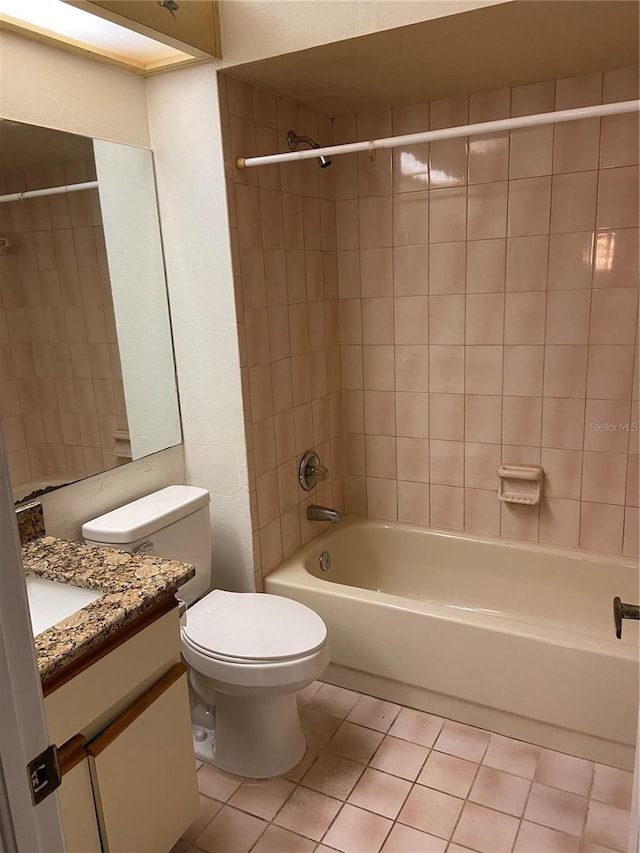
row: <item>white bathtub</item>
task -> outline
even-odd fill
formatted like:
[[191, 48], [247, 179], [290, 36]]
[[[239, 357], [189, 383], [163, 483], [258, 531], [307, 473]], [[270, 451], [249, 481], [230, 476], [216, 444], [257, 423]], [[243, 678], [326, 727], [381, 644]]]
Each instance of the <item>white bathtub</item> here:
[[[332, 663], [322, 678], [334, 683], [534, 743], [631, 770], [638, 711], [638, 622], [624, 621], [622, 641], [615, 638], [612, 610], [613, 596], [634, 604], [639, 600], [638, 567], [627, 560], [571, 550], [485, 539], [398, 524], [349, 519], [325, 532], [265, 578], [265, 592], [292, 597], [319, 612], [328, 626]], [[318, 560], [325, 549], [331, 556], [331, 569], [322, 573]]]

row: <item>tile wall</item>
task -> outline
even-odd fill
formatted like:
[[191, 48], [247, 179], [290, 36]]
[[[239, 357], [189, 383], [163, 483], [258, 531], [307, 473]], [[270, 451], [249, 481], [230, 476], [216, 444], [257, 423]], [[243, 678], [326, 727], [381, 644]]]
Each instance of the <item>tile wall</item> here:
[[[341, 505], [340, 435], [343, 447], [345, 508], [348, 513], [442, 528], [635, 556], [638, 552], [638, 345], [638, 115], [591, 120], [380, 151], [336, 157], [331, 169], [319, 170], [313, 161], [241, 172], [232, 166], [231, 156], [286, 150], [285, 131], [291, 127], [329, 142], [332, 130], [328, 120], [228, 78], [222, 105], [241, 343], [244, 355], [248, 430], [252, 444], [254, 519], [266, 572], [316, 532], [304, 522], [303, 494], [294, 488], [295, 460], [311, 442], [330, 452], [337, 486], [318, 495], [317, 502]], [[535, 84], [334, 119], [333, 142], [340, 143], [638, 97], [638, 68]], [[509, 506], [498, 501], [496, 469], [501, 462], [541, 464], [546, 472], [540, 507]]]
[[[331, 121], [274, 96], [221, 75], [220, 80], [220, 105], [228, 184], [228, 196], [242, 371], [257, 589], [261, 589], [261, 571], [269, 571], [318, 533], [318, 524], [306, 520], [306, 505], [317, 503], [343, 509], [341, 374], [333, 169], [321, 169], [315, 160], [283, 167], [273, 166], [241, 171], [232, 166], [235, 157], [287, 150], [286, 133], [291, 129], [330, 144]], [[331, 478], [309, 494], [299, 489], [296, 465], [304, 452], [313, 447], [330, 470]]]
[[[372, 163], [367, 153], [335, 157], [337, 248], [344, 401], [346, 509], [352, 513], [455, 530], [632, 555], [638, 555], [638, 434], [631, 431], [638, 422], [637, 325], [638, 284], [638, 116], [630, 115], [445, 141], [379, 152]], [[335, 142], [386, 136], [639, 97], [637, 68], [470, 95], [334, 120]], [[501, 462], [541, 464], [545, 468], [544, 498], [539, 508], [499, 504], [495, 471]]]
[[[112, 455], [112, 431], [127, 427], [119, 356], [97, 190], [0, 204], [0, 233], [12, 242], [5, 256], [0, 256], [0, 413], [13, 486], [52, 477], [78, 479], [113, 467], [121, 461]], [[26, 172], [0, 175], [0, 194], [94, 180], [93, 165], [79, 162]]]

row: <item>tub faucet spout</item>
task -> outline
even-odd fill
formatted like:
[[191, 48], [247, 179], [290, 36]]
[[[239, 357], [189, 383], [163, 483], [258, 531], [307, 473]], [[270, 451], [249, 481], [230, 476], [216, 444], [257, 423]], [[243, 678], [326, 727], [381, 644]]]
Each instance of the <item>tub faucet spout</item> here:
[[339, 523], [343, 520], [340, 513], [337, 509], [316, 505], [311, 505], [307, 507], [307, 519], [314, 521], [327, 521], [333, 523]]

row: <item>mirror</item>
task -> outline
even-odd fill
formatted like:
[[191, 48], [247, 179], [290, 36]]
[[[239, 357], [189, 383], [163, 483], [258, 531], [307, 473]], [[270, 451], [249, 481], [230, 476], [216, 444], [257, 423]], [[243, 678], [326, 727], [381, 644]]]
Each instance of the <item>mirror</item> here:
[[[16, 502], [180, 443], [181, 434], [167, 295], [151, 151], [5, 120], [0, 122], [0, 414]], [[30, 190], [53, 189], [52, 193], [31, 197]], [[89, 183], [89, 187], [69, 191], [68, 186]]]

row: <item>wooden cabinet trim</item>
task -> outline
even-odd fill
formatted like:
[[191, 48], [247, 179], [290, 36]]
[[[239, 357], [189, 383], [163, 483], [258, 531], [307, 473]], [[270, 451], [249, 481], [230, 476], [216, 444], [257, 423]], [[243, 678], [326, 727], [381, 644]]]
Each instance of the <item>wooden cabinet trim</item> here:
[[58, 748], [58, 758], [61, 776], [63, 776], [70, 771], [87, 757], [87, 751], [85, 747], [85, 738], [80, 733], [71, 738]]
[[109, 726], [99, 735], [87, 745], [87, 753], [95, 758], [103, 751], [129, 726], [188, 670], [184, 664], [180, 663], [175, 665], [146, 692], [137, 700]]
[[169, 595], [159, 601], [114, 632], [93, 648], [84, 653], [67, 667], [43, 680], [42, 684], [43, 696], [47, 696], [88, 668], [169, 612], [178, 606], [175, 596]]

